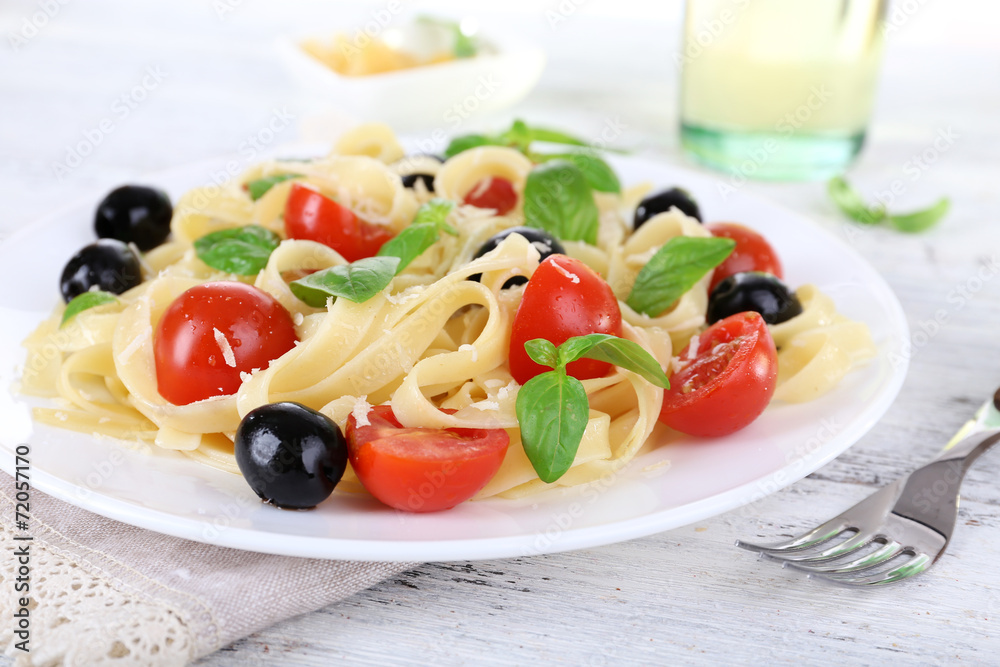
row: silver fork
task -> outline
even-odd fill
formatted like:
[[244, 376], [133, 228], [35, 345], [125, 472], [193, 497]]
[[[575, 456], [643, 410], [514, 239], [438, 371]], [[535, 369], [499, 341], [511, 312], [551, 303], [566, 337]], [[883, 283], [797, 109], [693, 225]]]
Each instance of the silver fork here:
[[940, 557], [950, 541], [956, 522], [960, 487], [965, 474], [974, 461], [1000, 439], [1000, 428], [982, 429], [1000, 424], [1000, 389], [981, 409], [975, 421], [969, 422], [935, 459], [907, 476], [881, 489], [841, 514], [805, 533], [781, 543], [760, 545], [737, 540], [736, 546], [753, 551], [817, 578], [849, 586], [868, 586], [888, 584], [922, 573]]

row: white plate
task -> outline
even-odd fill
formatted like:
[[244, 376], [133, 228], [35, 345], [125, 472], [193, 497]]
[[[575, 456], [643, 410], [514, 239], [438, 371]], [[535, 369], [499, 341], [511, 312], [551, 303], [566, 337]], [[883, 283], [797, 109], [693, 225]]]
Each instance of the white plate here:
[[[869, 325], [880, 352], [869, 365], [850, 373], [834, 391], [811, 404], [770, 406], [756, 423], [732, 436], [711, 440], [681, 440], [642, 454], [613, 480], [583, 489], [550, 492], [524, 501], [497, 499], [467, 503], [444, 513], [413, 515], [390, 510], [370, 498], [337, 493], [313, 512], [289, 512], [262, 505], [240, 477], [208, 468], [170, 451], [152, 457], [124, 449], [113, 441], [31, 423], [29, 403], [9, 390], [25, 357], [19, 343], [58, 302], [57, 280], [65, 262], [78, 248], [92, 240], [92, 212], [98, 199], [59, 212], [22, 231], [0, 246], [0, 320], [0, 467], [11, 473], [15, 446], [28, 442], [31, 452], [33, 487], [90, 511], [145, 528], [189, 539], [247, 550], [308, 557], [394, 561], [487, 559], [554, 552], [608, 544], [683, 526], [746, 505], [806, 476], [844, 451], [874, 425], [896, 396], [906, 373], [905, 364], [890, 364], [889, 351], [901, 349], [909, 333], [901, 306], [880, 275], [847, 245], [802, 216], [738, 191], [722, 202], [714, 180], [673, 167], [629, 157], [614, 161], [625, 184], [647, 180], [661, 186], [680, 184], [690, 189], [709, 218], [742, 221], [762, 232], [777, 248], [792, 286], [812, 281], [833, 298], [842, 312]], [[159, 174], [147, 181], [168, 188], [174, 200], [188, 188], [204, 184], [222, 163], [195, 165]]]

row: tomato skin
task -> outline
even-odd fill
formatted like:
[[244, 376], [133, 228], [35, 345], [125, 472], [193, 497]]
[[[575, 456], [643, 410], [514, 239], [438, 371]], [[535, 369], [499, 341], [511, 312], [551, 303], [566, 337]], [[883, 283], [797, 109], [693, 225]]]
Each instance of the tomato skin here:
[[384, 243], [394, 236], [393, 231], [386, 226], [369, 223], [358, 218], [350, 209], [296, 181], [291, 187], [286, 205], [284, 218], [286, 235], [290, 238], [315, 241], [333, 248], [349, 262], [375, 255]]
[[[671, 388], [665, 391], [659, 420], [672, 428], [690, 435], [708, 437], [727, 435], [743, 428], [756, 419], [765, 409], [775, 390], [777, 375], [777, 360], [775, 346], [763, 318], [756, 312], [744, 312], [722, 319], [698, 336], [698, 355], [670, 378]], [[678, 355], [684, 364], [689, 352], [690, 344]]]
[[353, 469], [364, 486], [371, 494], [386, 505], [403, 511], [424, 513], [449, 509], [471, 498], [494, 476], [502, 463], [509, 444], [509, 435], [502, 429], [463, 429], [403, 428], [395, 417], [390, 406], [376, 406], [366, 415], [371, 425], [358, 427], [354, 413], [348, 417], [346, 430], [349, 458]]
[[736, 247], [726, 260], [715, 269], [709, 288], [709, 295], [717, 284], [730, 275], [751, 271], [770, 273], [780, 279], [783, 278], [783, 269], [777, 253], [763, 236], [751, 229], [739, 224], [722, 222], [705, 225], [706, 229], [711, 232], [713, 236], [733, 239], [736, 243]]
[[510, 180], [500, 177], [488, 177], [477, 182], [465, 196], [463, 203], [480, 208], [495, 209], [498, 215], [504, 215], [515, 208], [518, 200], [518, 196]]
[[[509, 351], [509, 363], [512, 376], [522, 385], [535, 376], [550, 369], [531, 360], [524, 348], [524, 342], [543, 337], [557, 346], [574, 336], [598, 333], [622, 336], [622, 319], [618, 302], [609, 285], [594, 271], [581, 261], [555, 253], [541, 262], [526, 286], [513, 323]], [[605, 376], [610, 369], [609, 363], [588, 359], [581, 359], [567, 365], [568, 374], [580, 380]]]
[[[157, 324], [154, 335], [154, 357], [158, 390], [162, 397], [179, 406], [215, 396], [234, 394], [241, 384], [240, 373], [266, 368], [270, 362], [294, 347], [297, 338], [291, 316], [283, 306], [268, 294], [252, 286], [237, 282], [213, 282], [195, 286], [186, 291], [171, 303]], [[233, 355], [234, 367], [228, 364], [215, 331], [225, 336]]]

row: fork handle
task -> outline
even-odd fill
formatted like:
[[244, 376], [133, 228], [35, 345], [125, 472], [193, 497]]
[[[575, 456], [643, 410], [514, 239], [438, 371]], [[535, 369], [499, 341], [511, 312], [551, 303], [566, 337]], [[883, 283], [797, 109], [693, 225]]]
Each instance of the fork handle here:
[[970, 435], [943, 450], [931, 463], [953, 461], [961, 463], [963, 470], [967, 470], [977, 458], [1000, 440], [1000, 429], [991, 429]]

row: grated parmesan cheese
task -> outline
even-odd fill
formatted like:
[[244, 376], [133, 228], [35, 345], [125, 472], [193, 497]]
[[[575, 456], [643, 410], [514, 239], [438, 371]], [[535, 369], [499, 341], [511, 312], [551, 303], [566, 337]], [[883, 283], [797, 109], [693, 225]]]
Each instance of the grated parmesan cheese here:
[[151, 339], [151, 330], [146, 329], [140, 335], [132, 339], [119, 355], [118, 361], [121, 365], [127, 363], [134, 353], [140, 349], [145, 343]]
[[499, 411], [499, 403], [496, 401], [484, 400], [474, 403], [469, 406], [475, 408], [481, 411]]
[[458, 351], [467, 351], [471, 352], [471, 362], [478, 362], [478, 350], [473, 345], [469, 344], [464, 344], [459, 346]]
[[227, 366], [234, 368], [236, 367], [236, 362], [234, 353], [230, 343], [223, 333], [216, 328], [213, 328], [214, 337], [217, 344], [222, 352], [224, 360]]
[[419, 299], [423, 292], [423, 287], [419, 286], [412, 286], [395, 295], [391, 294], [386, 294], [386, 300], [395, 305], [400, 305], [412, 300]]
[[293, 317], [293, 322], [295, 326], [300, 326], [304, 320], [304, 315], [300, 312], [296, 312]]
[[362, 395], [357, 398], [351, 413], [355, 420], [357, 426], [361, 427], [366, 426], [370, 426], [370, 422], [367, 416], [373, 407], [367, 402], [367, 395]]
[[691, 337], [689, 344], [687, 356], [687, 360], [693, 360], [697, 357], [699, 344], [699, 335], [696, 334]]

